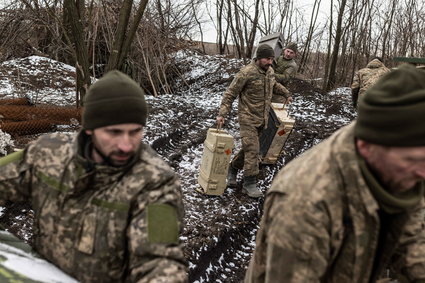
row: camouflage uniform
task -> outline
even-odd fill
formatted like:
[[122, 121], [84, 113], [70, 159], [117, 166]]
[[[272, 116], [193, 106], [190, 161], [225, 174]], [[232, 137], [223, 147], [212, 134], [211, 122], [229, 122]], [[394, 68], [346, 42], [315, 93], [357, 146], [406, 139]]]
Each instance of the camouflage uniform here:
[[292, 78], [296, 75], [298, 67], [294, 59], [287, 60], [282, 55], [277, 58], [274, 68], [276, 80], [280, 83], [284, 85], [286, 85], [289, 81]]
[[254, 60], [251, 63], [241, 69], [225, 92], [223, 96], [219, 112], [219, 116], [226, 117], [230, 111], [234, 100], [239, 96], [238, 105], [238, 116], [240, 127], [240, 133], [242, 140], [242, 149], [235, 157], [232, 162], [233, 167], [239, 169], [243, 167], [245, 176], [249, 176], [258, 175], [259, 135], [263, 129], [267, 124], [270, 106], [273, 94], [281, 95], [287, 98], [291, 93], [282, 85], [276, 82], [274, 71], [270, 67], [266, 72], [256, 65]]
[[358, 96], [357, 100], [364, 95], [367, 89], [373, 85], [376, 81], [386, 73], [390, 71], [379, 59], [374, 59], [368, 63], [366, 67], [358, 70], [354, 76], [353, 81], [351, 88], [352, 90], [358, 89]]
[[35, 220], [34, 227], [35, 249], [39, 254], [82, 282], [187, 282], [186, 267], [182, 248], [178, 241], [178, 237], [183, 211], [179, 179], [166, 163], [157, 156], [147, 145], [141, 144], [140, 149], [129, 165], [122, 167], [114, 167], [96, 164], [82, 156], [89, 138], [81, 131], [78, 135], [53, 134], [44, 136], [27, 146], [25, 150], [5, 157], [0, 163], [0, 177], [1, 205], [7, 200], [16, 201], [29, 199], [34, 210]]
[[420, 282], [415, 280], [425, 279], [425, 234], [423, 216], [421, 212], [424, 206], [424, 199], [413, 209], [394, 217], [388, 233], [384, 234], [386, 241], [381, 243], [382, 250], [373, 269], [380, 228], [380, 218], [378, 214], [378, 205], [367, 186], [359, 168], [354, 141], [354, 123], [341, 129], [331, 137], [286, 166], [274, 181], [266, 199], [265, 207], [260, 229], [257, 235], [256, 249], [246, 275], [245, 282], [339, 282], [350, 283], [373, 282], [387, 264], [394, 268], [397, 264], [410, 282]]

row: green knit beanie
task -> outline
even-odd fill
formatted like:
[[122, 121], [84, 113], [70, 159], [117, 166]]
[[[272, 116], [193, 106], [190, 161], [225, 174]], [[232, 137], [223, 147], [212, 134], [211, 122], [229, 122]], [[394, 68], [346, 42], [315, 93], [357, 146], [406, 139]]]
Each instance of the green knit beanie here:
[[262, 44], [258, 46], [256, 54], [256, 58], [259, 59], [265, 58], [274, 57], [275, 55], [273, 48], [270, 45], [266, 44]]
[[297, 53], [298, 47], [296, 43], [292, 42], [291, 42], [283, 49], [289, 49], [296, 53]]
[[355, 136], [369, 142], [386, 146], [397, 146], [401, 147], [416, 146], [425, 146], [425, 128], [423, 124], [425, 120], [425, 71], [420, 70], [410, 65], [406, 64], [386, 74], [376, 82], [376, 84], [366, 91], [365, 95], [360, 99], [358, 107], [358, 116], [355, 128]]
[[130, 123], [140, 124], [145, 126], [148, 112], [147, 105], [144, 96], [144, 92], [139, 85], [127, 75], [114, 69], [106, 74], [89, 88], [84, 101], [84, 109], [82, 123], [83, 128], [91, 130], [102, 127], [119, 124]]

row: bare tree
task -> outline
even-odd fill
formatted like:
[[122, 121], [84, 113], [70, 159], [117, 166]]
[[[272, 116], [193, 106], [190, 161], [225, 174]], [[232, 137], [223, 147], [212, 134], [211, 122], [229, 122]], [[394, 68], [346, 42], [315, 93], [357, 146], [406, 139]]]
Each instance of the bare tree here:
[[259, 23], [259, 17], [260, 13], [259, 12], [259, 8], [260, 0], [255, 0], [254, 5], [254, 17], [252, 23], [251, 28], [247, 28], [251, 25], [248, 24], [248, 20], [246, 17], [244, 21], [245, 22], [245, 26], [246, 36], [245, 35], [246, 41], [246, 55], [249, 56], [253, 53], [254, 43], [256, 36]]
[[281, 31], [286, 31], [288, 26], [291, 19], [291, 15], [293, 14], [293, 1], [291, 0], [279, 0], [277, 1], [278, 11], [280, 15], [279, 19], [277, 22], [276, 30]]
[[89, 67], [88, 49], [84, 38], [85, 12], [85, 5], [84, 0], [64, 0], [64, 22], [64, 26], [69, 28], [69, 33], [68, 37], [72, 39], [75, 47], [74, 52], [75, 63], [77, 76], [77, 105], [82, 103], [87, 90], [91, 82]]
[[310, 47], [312, 42], [314, 30], [316, 29], [317, 19], [319, 12], [321, 0], [316, 0], [315, 2], [314, 0], [314, 5], [311, 14], [310, 22], [308, 31], [307, 36], [305, 41], [306, 43], [303, 49], [302, 55], [300, 60], [299, 67], [300, 72], [303, 72], [305, 65], [307, 62], [308, 57], [311, 52]]
[[[124, 0], [122, 6], [120, 10], [119, 20], [116, 32], [112, 51], [110, 57], [108, 61], [107, 70], [117, 69], [122, 70], [125, 58], [126, 58], [130, 48], [131, 43], [132, 43], [140, 22], [144, 13], [148, 0], [140, 0], [138, 8], [133, 18], [133, 22], [129, 25], [129, 20], [131, 17], [131, 13], [133, 1], [131, 0]], [[161, 3], [158, 1], [159, 8], [161, 7]]]
[[347, 0], [341, 0], [338, 13], [337, 26], [336, 25], [335, 38], [332, 54], [330, 60], [330, 64], [329, 73], [327, 81], [326, 90], [328, 90], [334, 87], [335, 85], [336, 67], [338, 59], [338, 56], [340, 44], [340, 40], [342, 36], [343, 31], [342, 24], [344, 13], [346, 6]]
[[[254, 44], [262, 37], [273, 32], [281, 32], [285, 42], [296, 41], [303, 46], [299, 64], [301, 73], [325, 78], [322, 87], [327, 89], [350, 83], [353, 73], [372, 56], [381, 55], [389, 65], [395, 65], [391, 58], [397, 56], [425, 56], [425, 5], [424, 1], [410, 0], [399, 2], [395, 0], [362, 0], [356, 1], [332, 0], [328, 23], [319, 22], [319, 10], [324, 1], [314, 0], [310, 16], [305, 18], [292, 0], [162, 0], [134, 2], [127, 0], [118, 1], [112, 0], [87, 1], [81, 0], [13, 0], [13, 9], [3, 9], [0, 21], [0, 36], [4, 39], [0, 43], [1, 59], [34, 54], [50, 57], [76, 66], [80, 96], [84, 95], [85, 90], [90, 83], [89, 75], [98, 76], [106, 70], [117, 68], [129, 72], [152, 94], [171, 91], [173, 87], [170, 82], [176, 77], [181, 79], [178, 66], [173, 66], [172, 52], [190, 45], [195, 33], [204, 39], [204, 17], [199, 11], [200, 4], [210, 8], [208, 15], [217, 29], [217, 46], [219, 53], [224, 54], [231, 44], [236, 45], [237, 55], [245, 60], [251, 57]], [[131, 44], [135, 37], [138, 44]]]
[[225, 25], [225, 19], [226, 11], [225, 7], [227, 2], [224, 0], [217, 0], [216, 2], [217, 24], [217, 42], [218, 46], [219, 54], [224, 54], [225, 50], [227, 46], [227, 42], [229, 33], [229, 25]]
[[[246, 58], [244, 40], [243, 30], [241, 20], [241, 16], [240, 9], [238, 3], [234, 0], [229, 0], [227, 1], [228, 9], [228, 14], [227, 21], [230, 26], [231, 33], [233, 41], [234, 44], [238, 53], [239, 58]], [[241, 4], [244, 4], [243, 0]]]
[[330, 8], [330, 12], [328, 28], [329, 31], [328, 36], [327, 46], [326, 53], [325, 61], [324, 76], [323, 84], [322, 89], [326, 89], [327, 84], [328, 80], [329, 69], [330, 63], [330, 55], [332, 46], [333, 30], [333, 0], [331, 0]]
[[204, 39], [203, 35], [202, 24], [197, 14], [196, 7], [194, 4], [194, 2], [193, 1], [191, 6], [194, 17], [195, 20], [199, 28], [200, 35], [200, 39], [203, 52], [205, 53], [205, 47], [203, 37]]

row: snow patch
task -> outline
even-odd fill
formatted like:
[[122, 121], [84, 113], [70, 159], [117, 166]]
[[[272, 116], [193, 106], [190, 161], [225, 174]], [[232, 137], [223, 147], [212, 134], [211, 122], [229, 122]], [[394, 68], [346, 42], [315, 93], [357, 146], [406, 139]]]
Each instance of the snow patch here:
[[6, 155], [7, 153], [7, 149], [8, 147], [12, 147], [14, 146], [14, 142], [11, 137], [11, 135], [7, 133], [0, 130], [0, 155]]

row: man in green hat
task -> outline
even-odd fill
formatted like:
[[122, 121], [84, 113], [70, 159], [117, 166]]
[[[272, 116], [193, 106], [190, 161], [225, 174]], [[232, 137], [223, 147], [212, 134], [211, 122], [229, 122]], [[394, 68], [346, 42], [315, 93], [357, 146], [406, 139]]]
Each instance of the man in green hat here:
[[360, 99], [357, 120], [335, 132], [332, 136], [289, 163], [275, 178], [266, 198], [263, 215], [256, 241], [256, 247], [244, 282], [375, 282], [388, 268], [399, 282], [425, 282], [425, 232], [424, 227], [425, 133], [423, 122], [425, 118], [425, 72], [410, 66], [404, 66], [386, 74]]
[[273, 65], [275, 72], [276, 80], [283, 85], [287, 85], [287, 84], [291, 78], [295, 77], [298, 69], [297, 63], [295, 62], [295, 58], [297, 54], [298, 50], [298, 46], [295, 42], [291, 42], [282, 50], [282, 54], [277, 59], [274, 66]]
[[242, 148], [236, 155], [230, 163], [227, 181], [228, 186], [235, 187], [237, 183], [237, 177], [238, 171], [243, 169], [243, 192], [249, 196], [255, 198], [261, 197], [262, 193], [257, 187], [257, 176], [259, 173], [259, 152], [260, 148], [259, 141], [260, 134], [267, 125], [269, 111], [273, 94], [282, 96], [290, 102], [291, 98], [290, 93], [284, 86], [276, 82], [273, 68], [270, 68], [274, 58], [274, 50], [267, 44], [260, 44], [257, 49], [255, 59], [248, 65], [244, 67], [238, 72], [230, 85], [224, 93], [217, 118], [217, 123], [220, 125], [224, 124], [225, 118], [231, 110], [233, 101], [238, 97], [238, 115], [240, 127], [240, 134], [242, 142]]
[[148, 109], [143, 91], [138, 84], [126, 75], [118, 71], [111, 71], [89, 88], [84, 103], [82, 130], [75, 134], [56, 133], [43, 136], [31, 143], [22, 151], [10, 154], [0, 160], [0, 207], [7, 201], [29, 200], [34, 210], [34, 250], [67, 273], [82, 282], [183, 282], [187, 280], [186, 265], [179, 236], [182, 221], [183, 209], [179, 179], [169, 166], [147, 145], [142, 143], [143, 131], [146, 122]]

